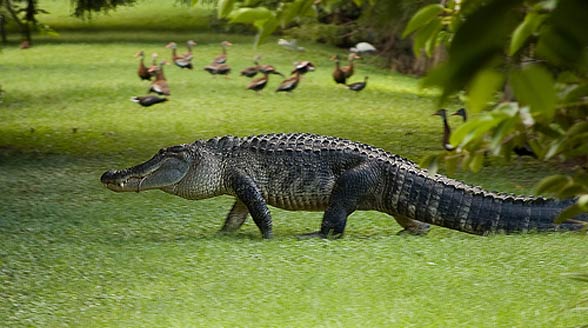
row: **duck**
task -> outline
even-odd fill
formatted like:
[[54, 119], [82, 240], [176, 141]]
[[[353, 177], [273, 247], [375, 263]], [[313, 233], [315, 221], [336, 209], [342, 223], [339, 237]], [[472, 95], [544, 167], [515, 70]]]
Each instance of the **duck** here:
[[298, 72], [301, 74], [304, 74], [308, 72], [314, 71], [316, 66], [309, 61], [300, 61], [294, 63], [294, 70], [292, 70], [291, 74], [295, 74], [293, 73]]
[[348, 56], [348, 60], [349, 64], [346, 66], [341, 67], [341, 69], [344, 73], [346, 78], [347, 78], [351, 77], [354, 73], [354, 68], [353, 61], [357, 59], [361, 59], [361, 57], [355, 53], [350, 53]]
[[248, 84], [247, 89], [249, 90], [253, 90], [257, 93], [265, 88], [267, 84], [269, 77], [267, 72], [263, 72], [263, 77], [256, 78], [254, 79]]
[[367, 85], [368, 76], [364, 76], [364, 81], [360, 82], [350, 83], [352, 84], [347, 84], [348, 89], [354, 91], [358, 92], [364, 89]]
[[444, 130], [442, 140], [442, 144], [444, 149], [448, 151], [453, 151], [457, 148], [450, 144], [451, 130], [451, 129], [448, 123], [447, 118], [447, 110], [445, 109], [439, 109], [438, 111], [433, 114], [433, 115], [437, 115], [441, 117], [443, 122], [444, 128]]
[[332, 74], [334, 81], [338, 84], [345, 84], [346, 80], [346, 76], [344, 72], [341, 70], [340, 63], [340, 59], [338, 54], [330, 58], [335, 61], [335, 68]]
[[227, 61], [227, 47], [233, 46], [232, 45], [232, 43], [228, 41], [223, 41], [222, 43], [221, 41], [222, 52], [221, 54], [215, 57], [212, 63], [213, 64], [225, 64]]
[[158, 54], [156, 53], [152, 53], [151, 58], [152, 58], [152, 62], [150, 68], [149, 66], [148, 71], [152, 78], [156, 74], [158, 67], [158, 62], [157, 64]]
[[281, 72], [277, 71], [277, 70], [274, 66], [267, 64], [263, 64], [265, 65], [260, 65], [259, 70], [262, 74], [272, 74], [279, 75], [283, 77], [286, 77]]
[[169, 43], [164, 47], [172, 49], [172, 60], [176, 66], [181, 67], [179, 68], [193, 69], [193, 66], [191, 62], [193, 57], [192, 50], [192, 46], [196, 45], [196, 42], [190, 40], [187, 42], [188, 48], [188, 52], [182, 55], [177, 55], [177, 45], [174, 41]]
[[161, 61], [159, 66], [157, 67], [156, 72], [155, 79], [152, 83], [150, 88], [148, 92], [150, 93], [152, 92], [156, 93], [160, 95], [165, 95], [169, 96], [170, 95], [170, 91], [169, 86], [166, 79], [164, 75], [163, 68], [164, 65], [169, 64], [165, 61]]
[[204, 67], [204, 70], [208, 72], [213, 75], [228, 75], [231, 71], [231, 67], [227, 64], [212, 64]]
[[139, 64], [137, 72], [140, 79], [143, 80], [151, 80], [152, 76], [147, 68], [144, 63], [144, 51], [142, 50], [135, 54], [135, 58], [136, 57], [140, 58]]
[[153, 95], [148, 95], [144, 96], [137, 96], [131, 97], [131, 101], [137, 103], [142, 106], [145, 107], [149, 107], [156, 104], [168, 101], [168, 99], [164, 97], [160, 97]]
[[261, 57], [260, 56], [256, 56], [254, 59], [254, 66], [247, 67], [240, 72], [241, 76], [252, 77], [254, 77], [258, 72], [260, 68], [260, 66], [259, 61]]
[[290, 92], [294, 90], [297, 86], [299, 84], [300, 78], [300, 72], [296, 71], [293, 76], [281, 82], [277, 89], [276, 88], [276, 92]]
[[467, 114], [466, 109], [462, 107], [450, 115], [454, 116], [458, 116], [462, 117], [462, 121], [465, 122], [467, 121]]

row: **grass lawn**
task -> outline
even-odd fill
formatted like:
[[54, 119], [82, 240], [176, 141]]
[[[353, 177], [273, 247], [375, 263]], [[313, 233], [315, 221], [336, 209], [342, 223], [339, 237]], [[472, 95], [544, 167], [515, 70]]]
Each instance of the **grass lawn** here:
[[[16, 49], [15, 42], [0, 53], [0, 83], [6, 92], [0, 104], [0, 327], [359, 327], [578, 327], [588, 324], [588, 312], [578, 309], [587, 285], [570, 279], [564, 274], [588, 271], [586, 234], [541, 234], [477, 237], [436, 227], [423, 238], [395, 236], [400, 227], [391, 219], [375, 211], [352, 214], [343, 240], [298, 240], [295, 235], [316, 230], [320, 226], [321, 213], [289, 212], [272, 208], [275, 239], [264, 242], [250, 219], [236, 235], [216, 235], [232, 202], [228, 197], [192, 202], [158, 192], [115, 194], [100, 185], [99, 175], [107, 169], [124, 167], [144, 161], [162, 147], [225, 134], [244, 135], [273, 132], [309, 132], [333, 135], [369, 143], [417, 161], [441, 148], [439, 118], [435, 116], [435, 92], [418, 89], [416, 79], [381, 70], [368, 59], [359, 63], [353, 82], [369, 75], [368, 88], [357, 94], [336, 86], [330, 76], [333, 66], [328, 57], [342, 50], [305, 43], [306, 53], [287, 52], [270, 42], [256, 50], [251, 47], [253, 37], [210, 33], [201, 21], [185, 29], [189, 17], [208, 17], [202, 9], [187, 11], [180, 7], [164, 8], [149, 0], [140, 10], [122, 10], [87, 24], [67, 19], [63, 5], [47, 1], [51, 14], [46, 21], [62, 32], [59, 38], [41, 37], [26, 51]], [[175, 40], [183, 53], [186, 39], [196, 39], [194, 72], [168, 66], [164, 69], [172, 91], [169, 102], [145, 109], [129, 101], [130, 96], [145, 94], [149, 84], [137, 78], [135, 51], [156, 52], [169, 59], [165, 43]], [[490, 160], [480, 174], [458, 173], [457, 178], [495, 190], [530, 194], [534, 183], [559, 169], [553, 165], [522, 158], [505, 165]], [[273, 91], [282, 78], [272, 75], [268, 88], [258, 95], [245, 89], [249, 80], [237, 72], [250, 65], [255, 54], [287, 73], [295, 60], [310, 59], [319, 69], [305, 76], [293, 94], [277, 94]], [[220, 41], [227, 39], [234, 43], [228, 54], [233, 73], [228, 79], [212, 76], [200, 69], [220, 52]], [[177, 26], [159, 31], [155, 28], [139, 31], [133, 23], [122, 26], [121, 19], [137, 23], [139, 17], [150, 17], [148, 9], [161, 12], [153, 28], [172, 20]]]

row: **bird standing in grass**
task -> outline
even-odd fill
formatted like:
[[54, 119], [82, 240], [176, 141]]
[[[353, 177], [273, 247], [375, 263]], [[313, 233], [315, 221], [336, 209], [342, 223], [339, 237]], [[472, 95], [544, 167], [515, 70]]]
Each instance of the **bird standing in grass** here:
[[348, 56], [348, 65], [341, 67], [341, 69], [345, 75], [345, 78], [347, 78], [351, 77], [354, 73], [354, 63], [353, 65], [354, 60], [359, 59], [361, 59], [361, 57], [355, 53], [350, 53]]
[[191, 62], [193, 57], [192, 51], [192, 47], [196, 45], [196, 42], [189, 40], [187, 43], [188, 48], [188, 52], [182, 55], [177, 55], [177, 45], [175, 42], [171, 42], [166, 45], [166, 48], [172, 49], [172, 60], [176, 66], [182, 68], [193, 69], [193, 66]]
[[149, 90], [149, 92], [153, 92], [158, 94], [161, 95], [170, 95], [170, 91], [169, 86], [165, 77], [163, 70], [163, 66], [167, 64], [167, 62], [165, 61], [161, 61], [159, 66], [155, 69], [156, 73], [155, 74], [155, 80], [153, 81]]
[[347, 84], [348, 89], [354, 91], [358, 92], [364, 89], [367, 85], [368, 76], [364, 76], [364, 81], [360, 82], [350, 83], [352, 84]]
[[232, 43], [228, 41], [223, 41], [222, 43], [221, 41], [222, 52], [221, 54], [215, 57], [212, 63], [213, 65], [216, 64], [225, 64], [227, 61], [227, 47], [233, 46], [232, 45]]
[[336, 55], [330, 58], [335, 61], [335, 68], [332, 74], [334, 81], [338, 84], [345, 84], [346, 82], [346, 78], [345, 74], [341, 69], [340, 64], [340, 60], [339, 55]]
[[151, 80], [152, 76], [149, 72], [147, 67], [145, 66], [144, 61], [144, 51], [142, 50], [135, 54], [135, 57], [139, 57], [140, 59], [137, 73], [138, 73], [139, 78], [142, 80]]
[[264, 73], [263, 77], [253, 79], [248, 85], [247, 88], [249, 90], [253, 90], [257, 93], [265, 88], [267, 84], [269, 78], [267, 73], [268, 72]]
[[213, 75], [228, 75], [231, 71], [231, 67], [227, 64], [212, 64], [204, 67], [204, 70], [208, 72]]
[[283, 77], [285, 77], [283, 74], [278, 71], [277, 70], [274, 66], [267, 64], [263, 64], [265, 65], [260, 65], [259, 70], [262, 74], [270, 74], [279, 75]]
[[290, 92], [294, 90], [297, 86], [299, 84], [300, 78], [300, 72], [296, 71], [294, 75], [294, 76], [291, 77], [281, 82], [277, 89], [276, 88], [276, 92]]
[[299, 72], [300, 74], [304, 74], [308, 72], [314, 71], [317, 68], [309, 61], [302, 61], [294, 63], [294, 70], [290, 73], [294, 74], [295, 72]]
[[447, 110], [445, 109], [439, 109], [438, 111], [433, 114], [433, 115], [437, 115], [441, 117], [443, 122], [444, 128], [444, 130], [442, 140], [442, 144], [444, 149], [448, 151], [454, 151], [455, 147], [450, 143], [451, 129], [448, 123], [447, 118]]
[[260, 66], [259, 61], [261, 57], [259, 55], [254, 58], [254, 66], [247, 67], [240, 72], [241, 76], [251, 77], [255, 76], [258, 72], [260, 68]]

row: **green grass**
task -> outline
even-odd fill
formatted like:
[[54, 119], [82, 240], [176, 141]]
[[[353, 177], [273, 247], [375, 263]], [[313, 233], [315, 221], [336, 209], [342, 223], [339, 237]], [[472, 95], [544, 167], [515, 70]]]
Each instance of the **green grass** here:
[[[575, 309], [586, 286], [565, 277], [563, 273], [588, 271], [586, 235], [573, 234], [543, 234], [476, 237], [436, 227], [424, 238], [399, 237], [393, 234], [401, 228], [389, 218], [377, 212], [357, 212], [350, 219], [343, 241], [297, 240], [296, 235], [318, 229], [321, 213], [289, 212], [273, 209], [275, 240], [263, 241], [250, 219], [237, 234], [226, 236], [216, 235], [232, 202], [228, 197], [192, 202], [158, 192], [135, 194], [115, 194], [102, 187], [97, 179], [104, 170], [141, 163], [161, 147], [219, 135], [301, 131], [335, 135], [365, 142], [416, 160], [440, 149], [440, 121], [433, 116], [435, 92], [417, 89], [417, 81], [361, 62], [354, 80], [370, 75], [369, 87], [358, 95], [336, 87], [329, 77], [333, 65], [327, 58], [338, 50], [308, 43], [306, 54], [290, 53], [269, 43], [254, 51], [251, 36], [222, 35], [181, 29], [160, 31], [75, 31], [75, 22], [57, 38], [39, 37], [33, 48], [23, 51], [7, 46], [1, 54], [0, 82], [6, 93], [0, 106], [0, 326], [11, 327], [339, 327], [577, 327], [588, 323], [588, 313]], [[164, 45], [172, 39], [182, 44], [186, 39], [196, 39], [196, 71], [188, 72], [169, 66], [165, 68], [172, 91], [171, 102], [145, 109], [130, 102], [128, 97], [144, 93], [148, 84], [137, 79], [135, 52], [141, 49], [170, 57]], [[458, 173], [458, 178], [495, 190], [525, 193], [544, 175], [558, 170], [550, 165], [522, 159], [507, 165], [490, 161], [480, 174]], [[272, 76], [268, 89], [258, 95], [244, 89], [248, 80], [236, 74], [261, 52], [264, 61], [286, 72], [294, 60], [311, 59], [319, 70], [306, 76], [291, 96], [272, 92], [280, 79]], [[235, 73], [228, 79], [212, 77], [200, 69], [220, 51], [219, 42], [227, 38], [235, 43], [228, 56]], [[121, 10], [118, 14], [127, 17], [141, 13]]]

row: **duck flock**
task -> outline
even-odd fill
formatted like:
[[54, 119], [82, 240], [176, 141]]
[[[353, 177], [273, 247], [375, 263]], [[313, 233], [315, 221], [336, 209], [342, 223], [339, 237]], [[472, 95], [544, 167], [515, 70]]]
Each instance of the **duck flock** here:
[[[270, 74], [280, 75], [284, 78], [275, 91], [280, 92], [292, 92], [299, 84], [302, 75], [315, 70], [316, 66], [311, 61], [300, 61], [295, 63], [291, 72], [291, 76], [287, 78], [272, 65], [260, 63], [261, 56], [256, 56], [254, 60], [254, 66], [247, 67], [240, 71], [241, 76], [252, 78], [245, 89], [259, 92], [267, 86]], [[134, 96], [130, 100], [142, 106], [147, 107], [160, 103], [166, 102], [171, 94], [164, 72], [164, 68], [169, 62], [165, 60], [158, 62], [158, 55], [153, 52], [151, 67], [146, 67], [145, 62], [145, 53], [141, 50], [135, 54], [139, 61], [137, 73], [141, 80], [147, 80], [151, 83], [146, 96]], [[351, 52], [348, 57], [348, 65], [340, 66], [340, 56], [336, 55], [330, 58], [335, 62], [335, 68], [332, 74], [334, 82], [346, 86], [349, 90], [358, 92], [366, 87], [368, 79], [367, 75], [362, 82], [347, 83], [347, 79], [354, 74], [354, 61], [361, 58], [357, 53]], [[187, 52], [183, 54], [177, 54], [177, 43], [169, 42], [165, 47], [171, 50], [171, 60], [178, 68], [194, 70], [192, 62], [193, 56], [192, 48], [198, 44], [192, 40], [186, 41]], [[227, 49], [233, 45], [230, 41], [221, 41], [222, 53], [215, 57], [210, 64], [202, 69], [213, 75], [227, 75], [231, 73], [231, 68], [227, 63]], [[262, 77], [256, 77], [259, 73]]]

